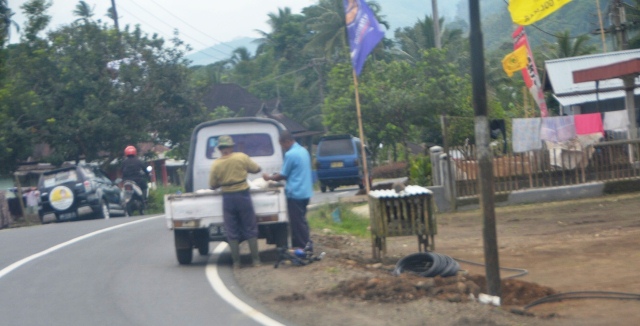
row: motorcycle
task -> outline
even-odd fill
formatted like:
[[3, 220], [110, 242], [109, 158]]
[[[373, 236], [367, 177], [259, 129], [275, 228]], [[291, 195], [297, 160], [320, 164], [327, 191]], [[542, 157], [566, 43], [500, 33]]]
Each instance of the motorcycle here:
[[[119, 178], [115, 180], [117, 184], [121, 184], [121, 206], [125, 209], [127, 216], [133, 216], [135, 211], [139, 211], [140, 215], [144, 215], [144, 210], [146, 209], [146, 205], [149, 194], [149, 188], [145, 189], [143, 192], [142, 189], [135, 181], [127, 179], [124, 180]], [[151, 166], [147, 166], [147, 175], [151, 174], [153, 170]], [[144, 172], [140, 172], [141, 174]]]
[[140, 215], [144, 215], [144, 211], [146, 207], [146, 203], [148, 196], [148, 187], [144, 194], [142, 190], [135, 181], [129, 180], [124, 180], [122, 184], [122, 205], [125, 209], [128, 215], [129, 216], [133, 216], [134, 211], [139, 211]]

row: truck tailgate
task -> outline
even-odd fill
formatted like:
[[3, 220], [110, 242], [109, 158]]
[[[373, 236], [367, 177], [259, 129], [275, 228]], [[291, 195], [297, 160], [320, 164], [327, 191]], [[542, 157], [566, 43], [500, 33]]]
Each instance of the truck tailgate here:
[[[178, 194], [165, 195], [165, 211], [167, 219], [176, 220], [191, 220], [198, 219], [202, 220], [199, 226], [208, 226], [212, 224], [223, 224], [222, 193], [218, 191], [201, 190], [194, 193]], [[288, 218], [286, 212], [286, 199], [282, 188], [271, 188], [267, 189], [254, 189], [250, 190], [255, 212], [258, 219], [258, 223], [273, 222], [286, 222]]]

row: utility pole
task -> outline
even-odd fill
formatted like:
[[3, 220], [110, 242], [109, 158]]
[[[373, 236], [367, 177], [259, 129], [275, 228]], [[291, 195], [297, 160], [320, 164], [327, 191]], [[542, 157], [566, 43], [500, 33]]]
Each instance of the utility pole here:
[[487, 115], [487, 96], [485, 80], [485, 63], [483, 45], [483, 38], [481, 30], [479, 0], [469, 0], [470, 16], [470, 43], [473, 98], [473, 103], [475, 114], [475, 133], [478, 156], [481, 210], [483, 215], [483, 236], [487, 290], [493, 296], [501, 297], [501, 283], [499, 265], [495, 213], [493, 169], [492, 155], [489, 146], [489, 125]]
[[112, 6], [112, 12], [114, 17], [113, 18], [116, 31], [119, 33], [119, 28], [118, 17], [115, 0], [111, 0]]
[[626, 26], [623, 24], [627, 22], [624, 14], [624, 9], [621, 0], [614, 0], [613, 5], [612, 16], [613, 24], [614, 22], [615, 35], [617, 42], [617, 49], [620, 51], [628, 49], [628, 44], [626, 34]]
[[439, 21], [439, 17], [437, 5], [437, 0], [432, 0], [432, 4], [433, 26], [434, 33], [435, 47], [438, 49], [442, 48], [441, 47], [440, 30]]

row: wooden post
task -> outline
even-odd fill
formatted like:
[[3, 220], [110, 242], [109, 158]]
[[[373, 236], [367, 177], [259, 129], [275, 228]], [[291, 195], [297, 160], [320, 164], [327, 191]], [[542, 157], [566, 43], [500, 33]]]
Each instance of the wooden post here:
[[355, 69], [353, 69], [353, 75], [355, 90], [355, 97], [357, 113], [357, 117], [359, 129], [359, 134], [361, 142], [361, 149], [360, 147], [361, 152], [362, 162], [364, 169], [364, 178], [363, 182], [365, 186], [366, 193], [369, 193], [370, 189], [368, 168], [366, 151], [365, 150], [365, 140], [363, 130], [362, 119], [360, 105], [358, 87], [357, 75]]
[[26, 218], [26, 212], [23, 199], [23, 195], [20, 182], [18, 175], [15, 175], [15, 182], [17, 190], [17, 197], [21, 210], [22, 216], [25, 220]]

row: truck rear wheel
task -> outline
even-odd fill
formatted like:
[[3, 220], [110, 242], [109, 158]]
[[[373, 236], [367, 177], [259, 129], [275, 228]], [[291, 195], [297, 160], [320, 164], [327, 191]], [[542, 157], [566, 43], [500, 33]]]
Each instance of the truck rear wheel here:
[[192, 262], [193, 254], [193, 250], [191, 249], [180, 249], [176, 248], [176, 253], [178, 261], [181, 265], [186, 265], [191, 263]]
[[204, 240], [201, 240], [199, 244], [198, 245], [198, 250], [200, 255], [208, 255], [209, 251], [209, 243], [208, 239]]
[[274, 240], [276, 247], [288, 247], [288, 231], [287, 224], [281, 224], [274, 227], [273, 231], [274, 235]]

